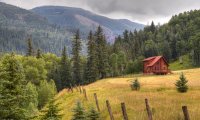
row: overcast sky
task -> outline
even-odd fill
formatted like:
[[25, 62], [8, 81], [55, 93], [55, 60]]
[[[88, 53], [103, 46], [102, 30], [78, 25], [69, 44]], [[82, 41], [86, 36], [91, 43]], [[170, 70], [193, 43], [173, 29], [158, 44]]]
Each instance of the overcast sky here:
[[26, 9], [30, 9], [36, 7], [46, 5], [55, 5], [64, 6], [77, 7], [92, 11], [92, 12], [112, 18], [119, 19], [127, 19], [145, 24], [149, 24], [152, 20], [156, 23], [160, 23], [162, 24], [168, 21], [172, 15], [193, 9], [200, 9], [200, 0], [0, 0], [2, 2], [6, 2], [6, 3], [21, 7]]

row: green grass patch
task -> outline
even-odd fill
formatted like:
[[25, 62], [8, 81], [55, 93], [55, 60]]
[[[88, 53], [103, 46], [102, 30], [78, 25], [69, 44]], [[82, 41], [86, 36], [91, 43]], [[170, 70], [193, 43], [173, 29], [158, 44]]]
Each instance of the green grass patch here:
[[183, 57], [182, 55], [183, 63], [182, 62], [181, 64], [179, 60], [173, 61], [175, 62], [170, 63], [170, 68], [169, 66], [170, 70], [174, 71], [177, 70], [189, 69], [194, 68], [192, 65], [192, 61], [190, 60], [189, 55], [184, 55]]

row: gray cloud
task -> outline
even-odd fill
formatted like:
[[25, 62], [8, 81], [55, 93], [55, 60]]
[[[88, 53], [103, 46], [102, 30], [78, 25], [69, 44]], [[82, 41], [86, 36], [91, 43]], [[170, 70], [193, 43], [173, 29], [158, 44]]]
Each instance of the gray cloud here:
[[180, 12], [181, 12], [193, 9], [199, 9], [200, 7], [200, 1], [198, 0], [0, 0], [1, 1], [21, 7], [28, 9], [39, 6], [46, 5], [60, 5], [65, 6], [78, 7], [89, 10], [98, 14], [104, 15], [113, 18], [125, 18], [143, 23], [145, 23], [149, 22], [153, 20], [156, 22], [160, 22], [163, 23], [168, 21], [171, 16]]

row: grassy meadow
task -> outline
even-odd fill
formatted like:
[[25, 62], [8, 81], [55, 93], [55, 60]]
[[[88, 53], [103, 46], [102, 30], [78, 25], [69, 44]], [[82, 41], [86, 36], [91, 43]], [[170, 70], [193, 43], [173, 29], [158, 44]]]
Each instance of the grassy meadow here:
[[[87, 91], [88, 101], [85, 100], [84, 95], [79, 93], [75, 89], [73, 93], [64, 90], [57, 95], [58, 102], [61, 102], [60, 107], [62, 108], [63, 120], [70, 120], [73, 114], [72, 109], [74, 108], [77, 101], [81, 101], [83, 105], [86, 110], [92, 106], [96, 108], [94, 99], [93, 94], [97, 93], [98, 98], [101, 111], [101, 116], [103, 120], [110, 120], [106, 104], [106, 100], [109, 100], [111, 105], [115, 120], [122, 120], [121, 102], [125, 102], [128, 114], [129, 120], [147, 120], [147, 115], [144, 102], [144, 99], [147, 98], [149, 99], [149, 103], [153, 113], [153, 120], [183, 120], [182, 106], [187, 104], [191, 120], [200, 120], [200, 69], [188, 69], [190, 70], [174, 71], [173, 70], [173, 74], [163, 76], [153, 75], [132, 75], [126, 76], [119, 78], [110, 78], [98, 81], [94, 83], [84, 87]], [[182, 71], [188, 80], [189, 90], [187, 93], [179, 93], [177, 92], [174, 84], [179, 77]], [[133, 79], [138, 78], [141, 84], [141, 91], [131, 91], [130, 84]]]

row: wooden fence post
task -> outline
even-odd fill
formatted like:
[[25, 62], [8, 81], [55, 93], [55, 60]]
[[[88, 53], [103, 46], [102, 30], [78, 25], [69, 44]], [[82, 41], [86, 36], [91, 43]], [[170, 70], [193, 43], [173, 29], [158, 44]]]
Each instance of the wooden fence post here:
[[73, 87], [70, 83], [70, 89], [73, 94]]
[[98, 100], [97, 95], [98, 94], [94, 93], [94, 96], [97, 108], [98, 112], [100, 112], [100, 110]]
[[110, 117], [110, 120], [114, 120], [114, 119], [111, 108], [110, 104], [108, 100], [106, 100], [106, 103]]
[[152, 115], [152, 111], [151, 113], [150, 107], [148, 101], [148, 99], [145, 99], [146, 108], [148, 116], [148, 120], [153, 120]]
[[83, 89], [83, 92], [86, 100], [88, 100], [86, 91], [87, 90]]
[[79, 88], [81, 94], [82, 92], [82, 90], [80, 85], [79, 83]]
[[76, 84], [75, 86], [77, 93], [79, 90], [78, 91], [78, 86]]
[[121, 103], [121, 105], [123, 117], [124, 120], [128, 120], [128, 115], [127, 115], [125, 103]]
[[182, 108], [184, 116], [184, 120], [190, 120], [189, 116], [189, 112], [188, 111], [187, 106], [182, 106]]

